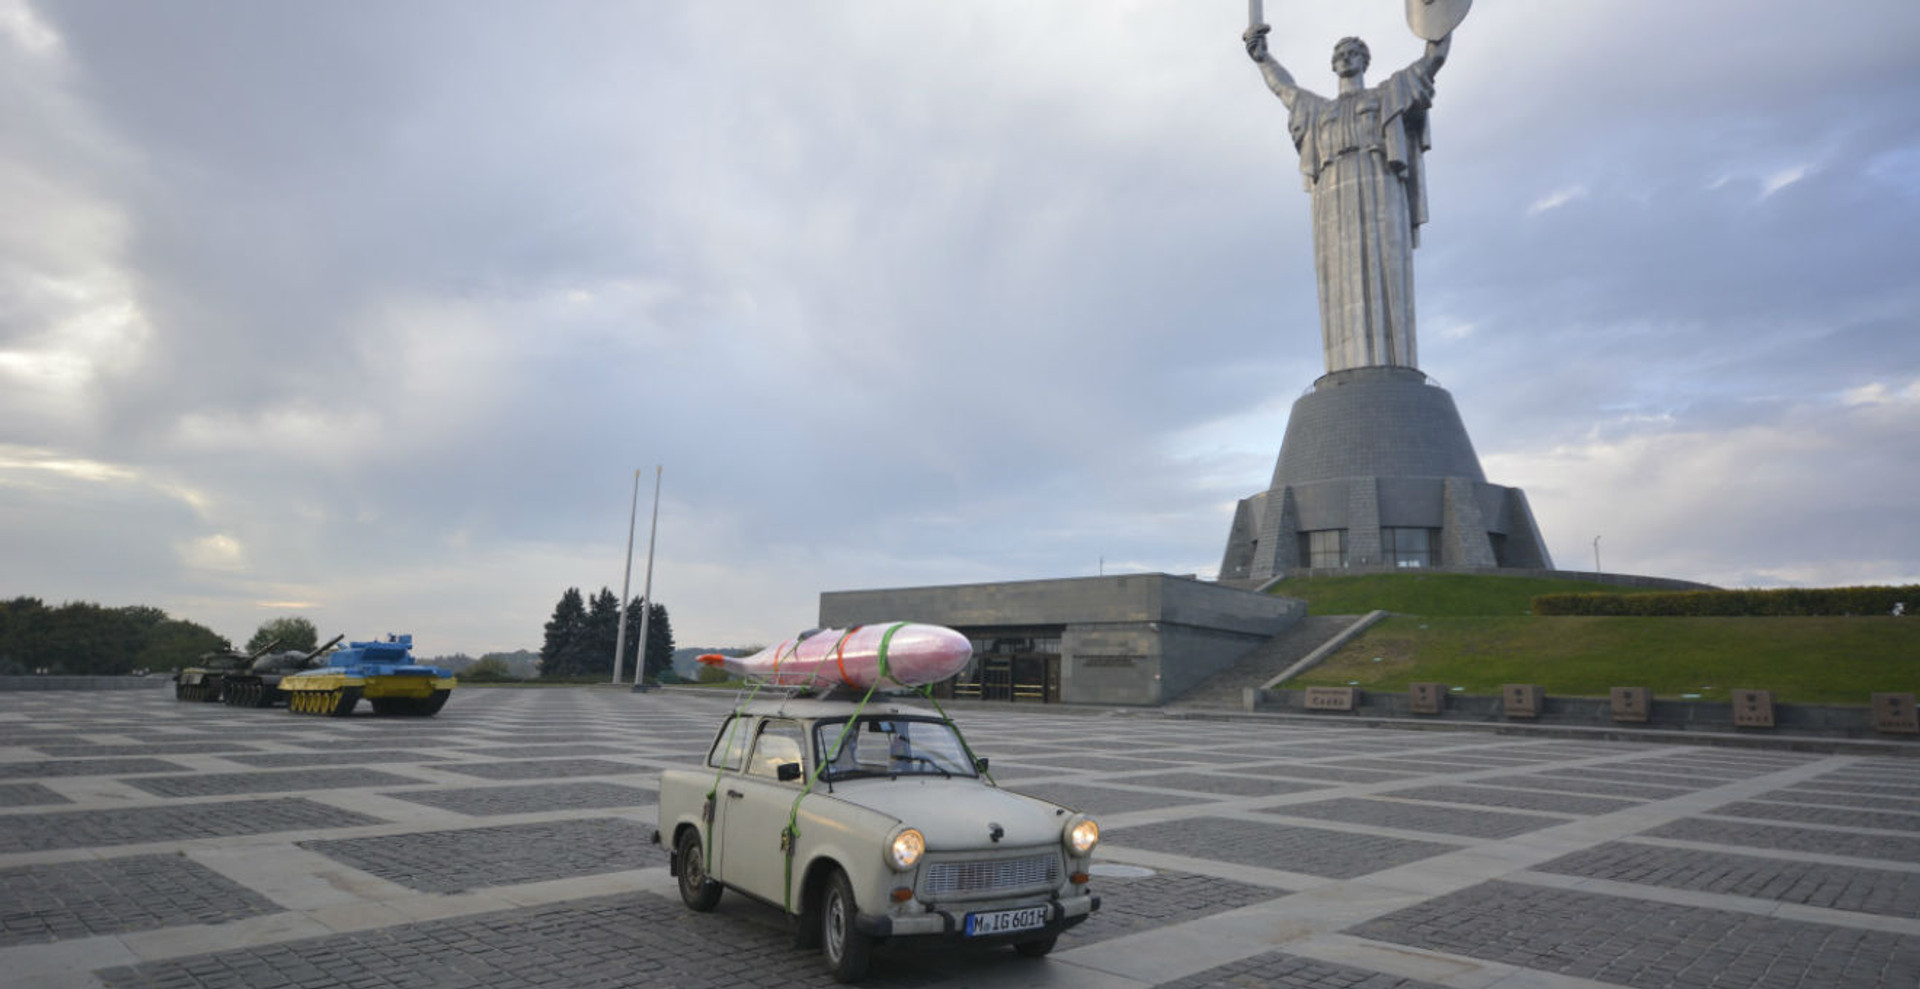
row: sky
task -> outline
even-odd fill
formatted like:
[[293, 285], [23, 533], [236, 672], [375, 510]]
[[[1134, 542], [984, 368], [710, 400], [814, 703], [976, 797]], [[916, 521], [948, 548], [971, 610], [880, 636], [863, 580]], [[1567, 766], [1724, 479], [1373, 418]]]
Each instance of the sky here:
[[[655, 465], [663, 467], [653, 585], [682, 645], [764, 644], [812, 624], [821, 591], [1156, 571], [1214, 575], [1236, 501], [1266, 487], [1291, 404], [1322, 372], [1307, 207], [1283, 111], [1240, 46], [1247, 7], [1231, 0], [644, 2], [442, 0], [373, 4], [0, 0], [0, 596], [153, 605], [242, 641], [265, 619], [295, 614], [354, 639], [411, 631], [422, 655], [533, 648], [563, 589], [621, 588], [636, 469], [642, 472], [632, 595], [641, 593]], [[1910, 0], [1489, 0], [1471, 10], [1438, 79], [1427, 171], [1431, 215], [1415, 258], [1421, 368], [1453, 394], [1491, 481], [1524, 488], [1559, 567], [1633, 572], [1745, 587], [1920, 582], [1920, 5]], [[1342, 35], [1370, 41], [1375, 81], [1422, 52], [1394, 0], [1272, 0], [1272, 52], [1309, 90], [1333, 92], [1330, 49]]]

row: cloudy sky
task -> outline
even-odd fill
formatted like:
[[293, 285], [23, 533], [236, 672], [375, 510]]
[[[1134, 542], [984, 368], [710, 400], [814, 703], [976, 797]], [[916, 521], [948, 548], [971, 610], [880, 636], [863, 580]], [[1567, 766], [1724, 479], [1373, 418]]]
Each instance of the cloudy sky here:
[[[811, 623], [821, 590], [1152, 571], [1214, 573], [1235, 501], [1266, 486], [1291, 402], [1322, 372], [1306, 211], [1283, 111], [1239, 47], [1246, 6], [1234, 0], [930, 2], [419, 2], [382, 4], [0, 0], [0, 595], [159, 606], [241, 640], [264, 618], [302, 612], [329, 635], [413, 631], [424, 654], [533, 647], [561, 589], [620, 585], [634, 468], [643, 468], [641, 551], [654, 464], [665, 465], [655, 583], [683, 645], [769, 641]], [[1525, 488], [1559, 566], [1627, 571], [1750, 587], [1920, 580], [1920, 5], [1910, 0], [1486, 0], [1468, 17], [1438, 84], [1425, 245], [1416, 253], [1422, 368], [1453, 393], [1492, 480]], [[1420, 54], [1396, 0], [1270, 0], [1274, 53], [1309, 89], [1332, 91], [1331, 45], [1348, 33], [1372, 42], [1375, 79]]]

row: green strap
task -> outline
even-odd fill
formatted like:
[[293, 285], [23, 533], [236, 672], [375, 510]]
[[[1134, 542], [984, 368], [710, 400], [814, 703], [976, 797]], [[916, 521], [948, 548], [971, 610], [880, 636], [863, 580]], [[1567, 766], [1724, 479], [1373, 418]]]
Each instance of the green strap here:
[[[948, 727], [954, 732], [970, 762], [970, 765], [977, 765], [979, 760], [965, 739], [964, 734], [959, 727], [944, 710], [933, 693], [931, 684], [922, 685], [920, 693], [933, 705]], [[989, 770], [985, 774], [989, 783], [997, 786], [997, 782], [993, 780]]]
[[[745, 698], [737, 702], [734, 712], [734, 718], [728, 729], [726, 751], [731, 751], [741, 723], [745, 706], [751, 703], [760, 688], [760, 683], [754, 682], [750, 686]], [[702, 843], [710, 860], [713, 850], [711, 839], [711, 825], [713, 817], [718, 814], [703, 814], [701, 825], [706, 827], [707, 831], [702, 835]], [[709, 806], [713, 807], [726, 768], [724, 764], [717, 767], [713, 785], [705, 796]]]

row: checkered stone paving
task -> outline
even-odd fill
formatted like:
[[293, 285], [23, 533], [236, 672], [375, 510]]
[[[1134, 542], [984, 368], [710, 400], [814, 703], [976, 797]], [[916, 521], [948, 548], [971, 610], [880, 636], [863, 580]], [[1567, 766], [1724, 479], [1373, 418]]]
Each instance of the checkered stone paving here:
[[1715, 808], [1710, 813], [1719, 815], [1801, 823], [1906, 831], [1920, 831], [1920, 815], [1896, 812], [1783, 803], [1768, 803], [1744, 800]]
[[188, 923], [211, 924], [279, 912], [281, 908], [265, 897], [179, 855], [142, 855], [0, 869], [0, 946], [148, 930]]
[[1881, 932], [1497, 881], [1480, 884], [1359, 925], [1348, 932], [1366, 938], [1621, 985], [1657, 989], [1679, 986], [1762, 986], [1773, 989], [1907, 989], [1920, 984], [1920, 938]]
[[391, 773], [360, 769], [327, 769], [292, 772], [203, 774], [184, 776], [148, 776], [126, 780], [128, 785], [162, 797], [198, 797], [421, 784], [422, 780]]
[[1224, 795], [1255, 797], [1281, 795], [1324, 788], [1324, 784], [1300, 782], [1276, 779], [1218, 774], [1174, 772], [1112, 779], [1111, 782]]
[[40, 784], [34, 783], [0, 784], [0, 808], [39, 806], [72, 803], [70, 799]]
[[1689, 818], [1671, 822], [1645, 831], [1645, 836], [1762, 849], [1773, 849], [1912, 863], [1920, 863], [1920, 838], [1895, 835], [1859, 833], [1738, 821]]
[[1602, 781], [1582, 778], [1565, 778], [1543, 775], [1518, 775], [1482, 778], [1477, 783], [1533, 790], [1540, 790], [1650, 800], [1661, 800], [1681, 796], [1694, 791], [1690, 788], [1665, 787], [1632, 783]]
[[1566, 823], [1565, 819], [1526, 814], [1471, 810], [1386, 800], [1343, 798], [1329, 801], [1288, 805], [1263, 811], [1269, 813], [1382, 827], [1468, 837], [1505, 838], [1542, 828]]
[[1678, 889], [1702, 891], [1885, 916], [1920, 917], [1920, 873], [1780, 860], [1752, 855], [1614, 842], [1575, 853], [1536, 867], [1537, 871]]
[[1210, 799], [1190, 794], [1178, 795], [1142, 792], [1074, 783], [1038, 783], [1008, 786], [1011, 790], [1063, 805], [1096, 816], [1185, 805]]
[[1268, 952], [1159, 985], [1155, 989], [1326, 989], [1446, 989], [1439, 984], [1381, 974], [1278, 952]]
[[568, 809], [600, 809], [654, 805], [657, 795], [653, 789], [598, 782], [581, 782], [455, 789], [421, 790], [383, 794], [391, 797], [468, 815], [488, 816]]
[[1114, 846], [1180, 853], [1205, 859], [1333, 878], [1352, 878], [1398, 865], [1457, 850], [1459, 846], [1275, 823], [1271, 825], [1232, 818], [1204, 817], [1108, 830], [1103, 839]]
[[1394, 798], [1572, 814], [1603, 814], [1634, 806], [1639, 802], [1601, 797], [1460, 784], [1398, 789], [1390, 792]]
[[80, 810], [41, 814], [8, 816], [0, 833], [0, 854], [98, 846], [110, 846], [280, 832], [322, 830], [384, 823], [380, 819], [299, 798], [271, 799], [103, 810]]
[[39, 779], [90, 776], [119, 776], [146, 773], [174, 773], [188, 771], [188, 766], [160, 759], [118, 758], [30, 762], [0, 763], [0, 780], [15, 779]]
[[51, 758], [99, 757], [180, 754], [217, 754], [236, 751], [246, 751], [246, 747], [222, 741], [184, 741], [123, 745], [37, 745], [33, 749]]
[[1143, 877], [1096, 875], [1090, 887], [1102, 899], [1101, 908], [1086, 921], [1067, 932], [1059, 943], [1063, 950], [1146, 930], [1188, 921], [1287, 895], [1287, 890], [1186, 873], [1158, 871]]
[[658, 771], [652, 768], [602, 759], [585, 758], [579, 759], [528, 760], [465, 764], [449, 764], [437, 767], [449, 772], [495, 780], [532, 779], [639, 774], [650, 774]]
[[618, 819], [592, 819], [410, 834], [394, 836], [300, 842], [300, 846], [380, 877], [421, 891], [444, 893], [633, 869], [665, 863], [665, 853], [651, 843], [653, 828]]
[[224, 758], [236, 763], [265, 769], [349, 765], [373, 765], [395, 763], [436, 762], [445, 758], [434, 754], [382, 749], [363, 751], [341, 751], [272, 753], [223, 754]]

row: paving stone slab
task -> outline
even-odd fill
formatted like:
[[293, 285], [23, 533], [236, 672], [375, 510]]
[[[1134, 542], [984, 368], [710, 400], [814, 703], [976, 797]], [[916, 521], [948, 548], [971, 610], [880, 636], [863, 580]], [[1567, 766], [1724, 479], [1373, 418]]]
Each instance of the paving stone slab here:
[[118, 809], [7, 815], [5, 828], [0, 830], [0, 854], [184, 840], [277, 832], [355, 827], [386, 823], [382, 819], [297, 798], [269, 799]]
[[1266, 813], [1468, 837], [1503, 838], [1566, 823], [1565, 819], [1526, 814], [1472, 810], [1366, 798], [1341, 798], [1332, 800], [1288, 805], [1261, 811]]
[[635, 869], [666, 863], [666, 853], [651, 843], [652, 828], [626, 820], [609, 818], [536, 823], [376, 837], [299, 842], [300, 846], [374, 875], [421, 891], [443, 893]]
[[132, 778], [124, 781], [128, 785], [162, 797], [196, 797], [422, 784], [427, 781], [391, 773], [362, 769], [311, 769], [291, 772], [235, 773], [215, 773], [178, 776], [151, 776]]
[[1321, 780], [1344, 784], [1359, 784], [1405, 780], [1413, 778], [1421, 774], [1412, 771], [1392, 772], [1322, 764], [1280, 765], [1252, 766], [1241, 767], [1238, 771], [1251, 774], [1267, 775], [1310, 780]]
[[420, 790], [382, 794], [389, 797], [470, 815], [485, 816], [571, 809], [589, 809], [646, 806], [656, 803], [657, 795], [653, 789], [598, 782], [579, 782], [454, 789]]
[[9, 808], [63, 804], [72, 804], [70, 799], [38, 783], [13, 783], [0, 785], [0, 808]]
[[1920, 917], [1920, 873], [1790, 861], [1753, 855], [1614, 842], [1571, 854], [1535, 867], [1538, 871], [1679, 889], [1709, 892], [1887, 916]]
[[1056, 803], [1093, 815], [1113, 814], [1191, 804], [1208, 799], [1188, 794], [1157, 794], [1072, 783], [1037, 783], [1009, 786], [1010, 790]]
[[188, 771], [190, 767], [174, 762], [159, 759], [119, 758], [0, 763], [0, 779], [55, 778], [90, 776], [115, 776], [146, 773], [175, 773]]
[[1484, 959], [1558, 974], [1647, 989], [1683, 986], [1762, 986], [1773, 989], [1909, 989], [1920, 982], [1920, 938], [1902, 935], [1560, 889], [1494, 881], [1440, 897], [1351, 928], [1348, 933], [1375, 940]]
[[1909, 798], [1870, 793], [1826, 790], [1797, 786], [1761, 794], [1756, 800], [1786, 802], [1834, 807], [1852, 807], [1903, 812], [1911, 814], [1920, 814], [1920, 798]]
[[1670, 822], [1643, 832], [1645, 836], [1751, 848], [1785, 850], [1920, 864], [1920, 838], [1892, 835], [1844, 832], [1770, 824], [1688, 818]]
[[1483, 785], [1495, 785], [1535, 790], [1544, 790], [1651, 800], [1671, 799], [1694, 791], [1690, 788], [1651, 785], [1534, 774], [1482, 778], [1474, 782]]
[[1145, 877], [1096, 876], [1090, 888], [1101, 898], [1101, 908], [1086, 921], [1068, 931], [1059, 943], [1062, 950], [1196, 919], [1287, 895], [1291, 891], [1176, 871], [1157, 871]]
[[432, 754], [395, 750], [370, 750], [366, 751], [338, 751], [246, 754], [223, 754], [224, 758], [237, 763], [263, 768], [288, 768], [314, 766], [369, 765], [392, 763], [426, 763], [443, 761], [446, 757]]
[[1346, 880], [1456, 850], [1459, 846], [1277, 823], [1269, 824], [1232, 818], [1202, 817], [1108, 830], [1104, 839], [1116, 846], [1186, 855], [1197, 858]]
[[1186, 772], [1174, 772], [1119, 778], [1111, 781], [1133, 785], [1185, 790], [1204, 793], [1250, 797], [1272, 796], [1325, 788], [1325, 783], [1292, 781], [1274, 778]]
[[282, 911], [270, 900], [180, 855], [144, 855], [0, 869], [0, 946], [46, 942], [191, 924], [215, 924]]
[[[647, 749], [658, 748], [654, 746], [627, 746], [596, 744], [540, 744], [503, 746], [493, 745], [461, 749], [462, 754], [500, 758], [542, 758], [611, 755], [635, 755]], [[700, 753], [703, 757], [706, 750], [702, 749]]]
[[1902, 799], [1920, 799], [1920, 786], [1909, 786], [1878, 783], [1859, 782], [1822, 776], [1795, 784], [1791, 789], [1887, 796]]
[[1276, 951], [1260, 954], [1170, 982], [1160, 983], [1155, 989], [1263, 989], [1270, 986], [1279, 989], [1446, 989], [1440, 984], [1405, 978], [1314, 960]]
[[1104, 772], [1115, 772], [1161, 770], [1173, 768], [1171, 762], [1127, 758], [1079, 755], [1067, 756], [1030, 757], [1013, 761], [1041, 764], [1056, 771], [1064, 769]]
[[218, 741], [190, 741], [136, 744], [68, 745], [33, 745], [34, 750], [50, 758], [134, 756], [177, 754], [215, 754], [233, 751], [247, 751], [243, 744]]
[[1837, 826], [1920, 832], [1920, 814], [1787, 803], [1768, 803], [1753, 801], [1738, 801], [1711, 809], [1709, 813], [1728, 816]]
[[1394, 798], [1585, 815], [1604, 814], [1639, 805], [1638, 801], [1556, 792], [1546, 792], [1460, 784], [1444, 784], [1393, 790], [1388, 794]]
[[1673, 774], [1638, 771], [1605, 767], [1581, 767], [1567, 769], [1545, 770], [1540, 775], [1544, 775], [1585, 780], [1594, 780], [1651, 785], [1684, 790], [1691, 792], [1723, 785], [1725, 780], [1678, 776]]
[[556, 778], [587, 776], [654, 774], [658, 772], [656, 768], [593, 758], [580, 759], [522, 760], [483, 763], [463, 763], [442, 765], [435, 768], [464, 775], [500, 780]]

